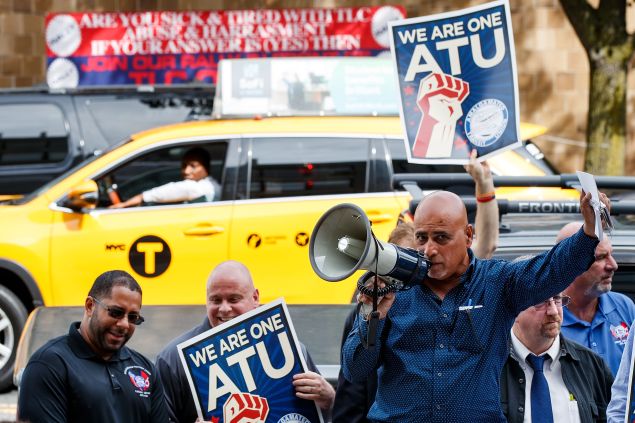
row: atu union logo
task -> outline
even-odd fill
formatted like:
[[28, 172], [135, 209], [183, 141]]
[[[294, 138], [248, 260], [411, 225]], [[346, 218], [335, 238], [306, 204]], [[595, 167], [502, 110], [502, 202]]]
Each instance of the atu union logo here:
[[278, 423], [310, 423], [310, 420], [303, 416], [303, 415], [296, 413], [290, 413], [281, 417], [278, 421]]
[[509, 116], [507, 107], [502, 101], [492, 98], [480, 101], [473, 106], [469, 111], [465, 119], [465, 132], [470, 142], [475, 145], [481, 147], [486, 147], [492, 145], [501, 137], [507, 126]]

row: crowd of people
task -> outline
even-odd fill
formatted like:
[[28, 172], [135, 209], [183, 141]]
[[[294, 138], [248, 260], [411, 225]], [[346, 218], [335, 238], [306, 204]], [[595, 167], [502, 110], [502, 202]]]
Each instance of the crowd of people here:
[[[336, 391], [320, 374], [305, 346], [301, 350], [309, 370], [292, 376], [296, 397], [316, 402], [326, 421], [341, 422], [588, 422], [625, 420], [633, 343], [632, 324], [635, 319], [635, 307], [629, 298], [611, 291], [611, 281], [617, 266], [608, 240], [599, 241], [595, 233], [595, 216], [589, 193], [580, 195], [580, 207], [583, 221], [564, 226], [553, 249], [530, 257], [523, 257], [512, 262], [491, 259], [498, 237], [498, 214], [491, 174], [486, 163], [480, 164], [473, 158], [467, 169], [476, 182], [477, 214], [474, 228], [469, 222], [463, 201], [452, 192], [438, 191], [426, 196], [417, 207], [412, 223], [399, 223], [388, 241], [420, 251], [430, 260], [427, 277], [410, 290], [386, 294], [376, 305], [379, 316], [376, 347], [367, 349], [363, 341], [368, 335], [367, 316], [354, 310], [347, 319], [342, 341], [341, 371]], [[207, 281], [206, 298], [207, 314], [199, 325], [167, 344], [154, 363], [125, 345], [143, 319], [141, 315], [142, 289], [132, 276], [124, 271], [112, 270], [97, 277], [86, 298], [82, 322], [72, 322], [68, 334], [51, 340], [31, 356], [22, 377], [18, 402], [18, 421], [40, 422], [92, 421], [125, 422], [194, 422], [199, 418], [176, 345], [259, 307], [261, 298], [246, 264], [227, 260], [213, 269]], [[359, 293], [357, 301], [372, 305], [372, 297]], [[600, 194], [601, 201], [610, 206], [605, 194]]]

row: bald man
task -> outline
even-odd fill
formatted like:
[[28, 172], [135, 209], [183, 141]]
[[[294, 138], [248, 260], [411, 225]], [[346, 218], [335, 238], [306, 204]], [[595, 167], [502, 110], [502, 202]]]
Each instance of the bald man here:
[[[186, 375], [180, 361], [177, 349], [178, 344], [258, 307], [259, 303], [259, 291], [254, 285], [251, 275], [246, 266], [239, 262], [230, 260], [220, 263], [211, 273], [207, 282], [207, 298], [206, 303], [207, 315], [201, 324], [175, 339], [157, 356], [156, 365], [159, 377], [164, 385], [166, 398], [171, 422], [192, 423], [197, 420], [197, 413]], [[315, 401], [324, 414], [328, 414], [335, 395], [334, 389], [318, 372], [305, 346], [301, 344], [302, 352], [310, 371], [294, 375], [294, 387], [299, 398]]]
[[[635, 317], [635, 306], [630, 298], [622, 294], [611, 291], [613, 276], [618, 266], [612, 255], [612, 244], [606, 236], [596, 247], [594, 262], [588, 270], [576, 278], [564, 293], [573, 299], [571, 303], [564, 311], [562, 330], [563, 335], [591, 349], [605, 360], [615, 376], [619, 367], [622, 355], [628, 336], [630, 327]], [[557, 235], [556, 243], [571, 236], [581, 228], [583, 222], [571, 222], [563, 227]]]
[[[420, 284], [408, 290], [386, 295], [378, 305], [380, 318], [377, 329], [378, 347], [365, 349], [360, 341], [368, 336], [368, 324], [359, 315], [345, 343], [342, 354], [344, 376], [349, 380], [362, 380], [378, 369], [379, 380], [376, 398], [367, 417], [370, 421], [410, 422], [505, 422], [499, 399], [499, 379], [503, 365], [509, 353], [508, 338], [514, 319], [521, 311], [534, 304], [538, 304], [559, 293], [591, 265], [598, 240], [594, 233], [594, 213], [590, 203], [591, 195], [580, 195], [580, 206], [585, 223], [581, 230], [544, 253], [524, 261], [480, 260], [471, 251], [473, 228], [468, 223], [465, 207], [459, 197], [449, 192], [439, 191], [424, 198], [415, 210], [414, 223], [417, 249], [428, 257], [431, 263], [427, 276]], [[358, 300], [371, 304], [372, 298], [361, 295]], [[608, 203], [607, 196], [600, 194], [602, 201]]]

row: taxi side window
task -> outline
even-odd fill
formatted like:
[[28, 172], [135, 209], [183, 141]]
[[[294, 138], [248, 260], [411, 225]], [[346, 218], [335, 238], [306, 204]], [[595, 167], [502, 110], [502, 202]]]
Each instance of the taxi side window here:
[[249, 186], [249, 198], [265, 198], [358, 193], [368, 191], [367, 177], [369, 150], [369, 139], [306, 137], [281, 137], [276, 139], [260, 138], [252, 139], [252, 155]]
[[228, 142], [216, 142], [207, 144], [181, 144], [167, 148], [154, 150], [146, 154], [134, 158], [116, 168], [97, 180], [99, 191], [99, 200], [98, 207], [107, 207], [113, 203], [113, 192], [119, 201], [124, 201], [147, 190], [172, 182], [177, 182], [183, 180], [181, 172], [181, 160], [186, 151], [195, 146], [205, 148], [210, 154], [210, 175], [213, 179], [215, 187], [215, 194], [214, 201], [221, 200], [222, 184], [225, 168], [225, 160], [228, 146]]
[[64, 115], [62, 111], [58, 106], [51, 104], [9, 104], [0, 106], [0, 166], [22, 165], [29, 164], [47, 164], [65, 161], [69, 151], [69, 134]]

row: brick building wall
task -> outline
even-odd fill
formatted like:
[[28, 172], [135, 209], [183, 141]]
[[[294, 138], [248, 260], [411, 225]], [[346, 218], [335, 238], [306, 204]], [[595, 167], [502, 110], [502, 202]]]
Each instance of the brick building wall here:
[[[549, 128], [548, 134], [536, 140], [547, 156], [563, 173], [582, 169], [589, 93], [589, 66], [586, 54], [557, 0], [510, 0], [515, 40], [520, 99], [521, 120], [540, 124]], [[296, 0], [209, 0], [0, 0], [0, 87], [15, 87], [41, 84], [45, 79], [44, 16], [50, 12], [84, 11], [193, 10], [318, 7], [337, 7], [390, 4], [399, 2], [369, 0], [365, 1], [349, 0], [300, 1]], [[406, 0], [401, 2], [405, 6], [409, 17], [420, 16], [480, 4], [485, 1], [455, 0]], [[635, 174], [635, 123], [629, 120], [629, 140], [627, 148], [626, 174]], [[631, 72], [629, 79], [628, 114], [635, 108], [635, 72]]]

